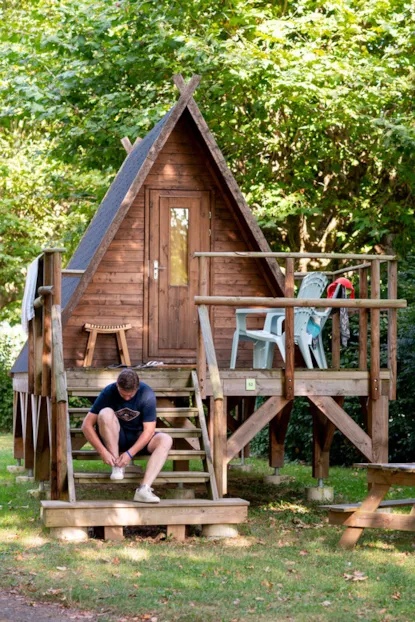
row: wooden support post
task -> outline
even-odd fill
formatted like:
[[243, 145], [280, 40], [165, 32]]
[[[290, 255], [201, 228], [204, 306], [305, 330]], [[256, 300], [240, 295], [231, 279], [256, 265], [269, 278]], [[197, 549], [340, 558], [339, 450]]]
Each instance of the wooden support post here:
[[332, 368], [338, 370], [340, 369], [340, 313], [337, 309], [332, 315]]
[[185, 541], [186, 535], [186, 525], [168, 525], [167, 528], [167, 536], [170, 537], [174, 538], [178, 541], [181, 542]]
[[[359, 309], [359, 370], [367, 370], [368, 334], [368, 313], [366, 309]], [[367, 269], [361, 269], [359, 272], [359, 297], [362, 299], [367, 299], [368, 295], [368, 274]]]
[[[312, 476], [316, 479], [327, 479], [329, 476], [329, 466], [330, 450], [333, 438], [336, 428], [335, 426], [310, 399], [311, 410], [313, 418], [313, 457]], [[343, 397], [333, 398], [340, 407], [343, 407], [344, 401]]]
[[[294, 307], [285, 308], [285, 350], [286, 354], [285, 369], [285, 398], [290, 401], [294, 396], [294, 375], [295, 355], [294, 332]], [[294, 298], [294, 259], [286, 259], [285, 290], [285, 296], [289, 298]]]
[[24, 458], [23, 428], [23, 423], [21, 402], [20, 393], [16, 391], [13, 394], [13, 436], [14, 442], [13, 455], [16, 460], [20, 460]]
[[33, 470], [34, 466], [34, 449], [33, 430], [33, 426], [32, 403], [31, 394], [25, 394], [24, 401], [25, 414], [24, 415], [24, 463], [25, 469]]
[[[206, 355], [201, 326], [199, 320], [198, 329], [198, 341], [197, 364], [197, 370], [202, 400], [206, 398]], [[204, 296], [208, 295], [209, 272], [208, 261], [207, 257], [201, 256], [199, 259], [199, 287], [200, 295]]]
[[388, 463], [388, 434], [389, 412], [389, 400], [388, 396], [381, 396], [375, 400], [369, 398], [369, 434], [372, 439], [372, 452], [373, 456], [372, 461], [376, 463]]
[[[371, 309], [371, 358], [370, 381], [370, 400], [377, 400], [380, 396], [380, 313], [380, 309]], [[380, 265], [379, 260], [373, 260], [371, 267], [371, 299], [380, 299]]]
[[55, 408], [56, 418], [56, 458], [57, 462], [56, 469], [56, 499], [64, 500], [68, 498], [68, 465], [67, 461], [68, 453], [68, 432], [67, 395], [63, 356], [62, 331], [61, 323], [60, 306], [52, 305], [52, 329], [53, 351], [52, 397], [53, 411]]
[[284, 445], [286, 435], [289, 421], [293, 405], [293, 401], [291, 401], [269, 422], [269, 465], [274, 468], [282, 468], [284, 465], [284, 460], [285, 456]]
[[[395, 400], [396, 398], [397, 362], [397, 313], [396, 309], [390, 309], [388, 312], [388, 366], [390, 373], [390, 381], [389, 400]], [[398, 269], [396, 260], [388, 263], [388, 298], [395, 299], [397, 295]]]
[[213, 452], [213, 460], [219, 498], [223, 497], [223, 495], [227, 493], [227, 474], [226, 451], [227, 434], [226, 415], [226, 398], [214, 399], [213, 428], [213, 435], [214, 439]]
[[34, 368], [35, 352], [34, 322], [34, 318], [28, 322], [28, 388], [29, 394], [33, 394], [35, 386], [35, 372]]
[[37, 423], [35, 435], [34, 475], [37, 481], [45, 481], [50, 479], [50, 457], [49, 434], [49, 429], [47, 407], [47, 398], [39, 396], [37, 398], [37, 415], [36, 419]]
[[[46, 296], [43, 308], [43, 354], [42, 359], [43, 363], [42, 368], [42, 395], [46, 397], [51, 395], [51, 380], [52, 358], [52, 327], [51, 322], [52, 296]], [[45, 286], [52, 284], [53, 274], [53, 254], [49, 252], [44, 254], [43, 265], [43, 282]]]
[[114, 526], [104, 526], [104, 540], [123, 541], [124, 539], [123, 528], [121, 525], [120, 527]]

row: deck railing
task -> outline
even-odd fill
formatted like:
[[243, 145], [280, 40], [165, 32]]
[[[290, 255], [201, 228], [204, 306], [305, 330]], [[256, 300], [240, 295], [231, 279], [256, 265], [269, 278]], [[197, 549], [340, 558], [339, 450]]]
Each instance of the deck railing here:
[[[285, 386], [285, 397], [292, 400], [294, 392], [294, 307], [335, 308], [355, 309], [359, 314], [359, 369], [368, 370], [368, 312], [370, 312], [371, 338], [370, 393], [374, 400], [380, 396], [380, 310], [388, 310], [388, 366], [390, 377], [390, 399], [396, 399], [397, 339], [397, 309], [406, 307], [406, 300], [397, 300], [397, 256], [385, 255], [322, 253], [222, 252], [198, 252], [193, 255], [199, 259], [200, 295], [195, 297], [195, 304], [199, 306], [199, 317], [203, 317], [206, 328], [200, 331], [198, 357], [198, 370], [203, 392], [205, 390], [206, 360], [204, 335], [209, 332], [214, 353], [213, 342], [207, 309], [208, 306], [260, 307], [285, 308], [286, 359], [284, 368]], [[274, 298], [233, 296], [208, 296], [209, 269], [208, 260], [215, 257], [248, 258], [272, 258], [285, 259], [285, 297]], [[360, 261], [358, 265], [353, 265], [328, 273], [335, 279], [340, 274], [355, 271], [359, 272], [360, 299], [302, 299], [294, 298], [294, 279], [305, 274], [295, 272], [295, 259], [306, 259]], [[340, 330], [339, 315], [335, 313], [332, 317], [332, 365], [334, 369], [340, 369]], [[380, 299], [380, 263], [388, 262], [388, 298]], [[368, 282], [370, 271], [370, 299]]]
[[[61, 316], [62, 292], [61, 280], [62, 272], [61, 256], [65, 249], [49, 248], [44, 250], [38, 261], [38, 274], [36, 288], [36, 297], [34, 301], [35, 317], [29, 322], [28, 335], [28, 393], [35, 401], [34, 449], [35, 449], [35, 478], [41, 481], [49, 479], [51, 486], [51, 498], [75, 500], [75, 492], [73, 483], [72, 462], [68, 408], [68, 400], [64, 365]], [[39, 445], [45, 436], [42, 431], [46, 426], [48, 430], [48, 448]], [[49, 449], [50, 460], [46, 462], [44, 457]], [[40, 464], [36, 462], [38, 456]]]

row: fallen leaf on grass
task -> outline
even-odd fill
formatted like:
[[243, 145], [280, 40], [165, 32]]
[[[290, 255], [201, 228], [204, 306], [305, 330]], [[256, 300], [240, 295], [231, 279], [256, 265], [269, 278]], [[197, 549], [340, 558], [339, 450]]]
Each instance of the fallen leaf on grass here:
[[309, 554], [307, 550], [301, 550], [299, 554], [302, 556], [305, 556]]
[[57, 566], [56, 569], [60, 571], [66, 571], [67, 569], [66, 567], [62, 566]]
[[322, 604], [322, 606], [327, 607], [331, 605], [331, 601], [325, 600], [327, 601], [323, 601]]
[[258, 601], [264, 601], [265, 599], [261, 597], [256, 597], [255, 600]]
[[111, 563], [115, 565], [119, 565], [120, 563], [120, 559], [118, 557], [114, 557], [111, 561]]
[[400, 600], [401, 596], [400, 592], [398, 591], [396, 591], [396, 592], [392, 594], [392, 599], [396, 600]]
[[235, 599], [233, 602], [234, 605], [238, 605], [240, 602], [240, 600], [239, 599]]
[[346, 573], [343, 575], [346, 581], [354, 581], [352, 582], [359, 581], [363, 581], [369, 578], [362, 572], [358, 571], [354, 571], [352, 574]]
[[261, 586], [262, 585], [267, 588], [270, 589], [273, 587], [273, 583], [265, 579], [261, 582]]

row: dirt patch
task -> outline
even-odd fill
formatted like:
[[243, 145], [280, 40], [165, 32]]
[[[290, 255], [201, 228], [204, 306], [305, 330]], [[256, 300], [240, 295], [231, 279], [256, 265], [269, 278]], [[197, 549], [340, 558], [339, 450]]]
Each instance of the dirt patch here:
[[48, 603], [34, 602], [18, 593], [15, 589], [8, 590], [0, 589], [0, 622], [46, 622], [89, 621], [93, 622], [98, 621], [102, 622], [115, 619], [106, 614], [68, 608], [55, 603]]

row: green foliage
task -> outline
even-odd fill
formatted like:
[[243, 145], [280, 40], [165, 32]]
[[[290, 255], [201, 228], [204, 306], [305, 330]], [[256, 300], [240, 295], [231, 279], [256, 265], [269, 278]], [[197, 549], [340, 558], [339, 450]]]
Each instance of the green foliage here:
[[0, 324], [0, 431], [12, 431], [13, 417], [13, 398], [12, 381], [8, 374], [13, 363], [23, 343], [23, 337], [18, 328], [12, 328], [5, 323]]
[[[21, 269], [45, 243], [65, 243], [70, 253], [98, 204], [106, 186], [125, 156], [118, 139], [145, 134], [175, 100], [177, 92], [171, 81], [172, 73], [202, 74], [202, 82], [195, 96], [274, 249], [333, 251], [384, 249], [404, 252], [414, 243], [414, 124], [413, 120], [414, 6], [402, 0], [334, 1], [299, 0], [289, 3], [231, 0], [221, 3], [198, 0], [188, 3], [166, 0], [154, 3], [143, 0], [61, 0], [26, 0], [20, 3], [3, 3], [0, 31], [0, 56], [3, 78], [0, 89], [2, 145], [7, 160], [2, 191], [11, 228], [5, 229], [0, 261], [5, 309], [19, 299], [24, 275]], [[22, 176], [15, 172], [10, 162], [17, 158]], [[15, 247], [10, 243], [16, 231]]]

